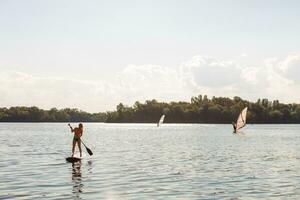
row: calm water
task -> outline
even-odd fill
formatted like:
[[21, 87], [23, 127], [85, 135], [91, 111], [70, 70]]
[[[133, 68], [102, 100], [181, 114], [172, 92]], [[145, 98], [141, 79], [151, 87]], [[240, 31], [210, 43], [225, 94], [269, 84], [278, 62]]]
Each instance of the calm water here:
[[74, 165], [65, 162], [65, 158], [71, 154], [71, 146], [72, 136], [66, 124], [61, 123], [55, 124], [44, 123], [20, 124], [5, 124], [1, 123], [0, 131], [0, 199], [146, 199], [300, 199], [300, 125], [248, 125], [240, 135], [233, 135], [231, 125], [187, 125], [177, 124], [169, 125], [165, 124], [159, 128], [154, 124], [84, 124], [85, 128], [83, 139], [95, 154], [91, 157], [86, 153], [82, 162]]

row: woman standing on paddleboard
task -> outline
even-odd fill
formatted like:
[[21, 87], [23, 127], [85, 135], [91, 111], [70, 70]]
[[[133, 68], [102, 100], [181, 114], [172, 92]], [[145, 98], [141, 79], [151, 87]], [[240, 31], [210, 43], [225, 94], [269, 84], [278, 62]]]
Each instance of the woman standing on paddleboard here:
[[74, 134], [72, 146], [72, 156], [73, 158], [74, 154], [76, 143], [77, 143], [80, 153], [80, 157], [82, 157], [81, 141], [81, 139], [80, 139], [83, 133], [83, 126], [80, 122], [78, 127], [73, 129], [70, 124], [68, 124], [71, 130], [71, 132], [74, 132]]

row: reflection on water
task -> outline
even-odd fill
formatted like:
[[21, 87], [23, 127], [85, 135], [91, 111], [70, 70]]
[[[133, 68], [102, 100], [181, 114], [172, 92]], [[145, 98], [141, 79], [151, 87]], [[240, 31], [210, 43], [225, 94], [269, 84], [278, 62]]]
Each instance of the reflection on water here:
[[81, 161], [77, 161], [79, 162], [72, 163], [72, 177], [73, 187], [73, 191], [72, 189], [73, 194], [75, 194], [76, 199], [81, 199], [80, 196], [80, 192], [81, 194], [83, 190], [82, 190], [84, 185], [82, 183], [81, 165]]
[[241, 131], [240, 131], [236, 133], [233, 132], [232, 134], [239, 137], [246, 137], [247, 135], [245, 132]]
[[91, 173], [92, 173], [92, 160], [88, 160], [90, 161], [87, 161], [88, 167], [88, 172]]
[[83, 166], [83, 162], [80, 161], [72, 163], [72, 183], [73, 187], [72, 188], [73, 198], [76, 199], [82, 199], [81, 197], [81, 193], [83, 193], [84, 185], [84, 177], [82, 176], [82, 172], [81, 168], [86, 166], [88, 174], [91, 174], [92, 172], [92, 160], [90, 160], [86, 162], [88, 164]]

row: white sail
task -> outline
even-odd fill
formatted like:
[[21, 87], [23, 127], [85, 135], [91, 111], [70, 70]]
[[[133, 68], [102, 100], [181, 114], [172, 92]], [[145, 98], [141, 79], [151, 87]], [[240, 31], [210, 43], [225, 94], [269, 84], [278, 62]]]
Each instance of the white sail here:
[[157, 126], [159, 126], [163, 123], [165, 116], [166, 115], [162, 115], [158, 123], [157, 122]]
[[246, 125], [247, 109], [247, 107], [245, 107], [241, 112], [239, 115], [239, 116], [236, 123], [236, 130], [238, 130], [242, 128]]

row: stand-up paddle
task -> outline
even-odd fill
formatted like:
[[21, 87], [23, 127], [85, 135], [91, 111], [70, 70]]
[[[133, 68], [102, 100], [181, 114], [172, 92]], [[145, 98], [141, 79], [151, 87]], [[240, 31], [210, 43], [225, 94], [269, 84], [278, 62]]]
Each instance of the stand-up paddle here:
[[[82, 140], [81, 138], [80, 140], [82, 144], [83, 144], [86, 149], [86, 150], [91, 157], [93, 154], [93, 152], [86, 146]], [[68, 126], [72, 129], [73, 129], [69, 123]]]
[[85, 146], [86, 150], [91, 157], [93, 154], [93, 152], [86, 146], [82, 140], [81, 139], [81, 143]]

